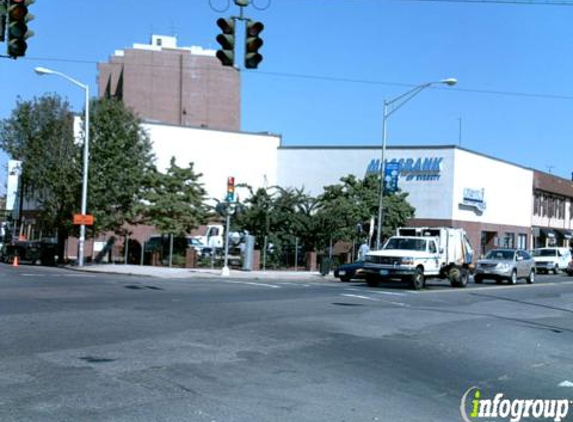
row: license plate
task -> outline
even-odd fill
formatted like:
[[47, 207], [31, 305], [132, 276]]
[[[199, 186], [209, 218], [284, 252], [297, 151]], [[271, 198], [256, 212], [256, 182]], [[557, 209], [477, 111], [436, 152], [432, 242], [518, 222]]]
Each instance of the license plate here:
[[339, 273], [339, 275], [343, 276], [346, 275], [346, 271], [344, 270], [340, 270]]
[[380, 275], [387, 275], [389, 274], [388, 270], [381, 270], [379, 271]]

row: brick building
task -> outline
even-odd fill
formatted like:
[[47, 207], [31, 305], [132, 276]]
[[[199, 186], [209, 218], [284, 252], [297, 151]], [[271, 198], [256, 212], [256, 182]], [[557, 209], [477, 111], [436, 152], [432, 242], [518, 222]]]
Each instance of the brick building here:
[[99, 96], [109, 96], [121, 99], [126, 105], [137, 113], [143, 120], [182, 126], [201, 127], [221, 130], [240, 131], [240, 73], [238, 69], [223, 66], [215, 56], [215, 50], [205, 50], [200, 47], [178, 47], [176, 37], [152, 35], [151, 44], [134, 44], [132, 48], [116, 51], [110, 58], [109, 62], [98, 64], [98, 80]]

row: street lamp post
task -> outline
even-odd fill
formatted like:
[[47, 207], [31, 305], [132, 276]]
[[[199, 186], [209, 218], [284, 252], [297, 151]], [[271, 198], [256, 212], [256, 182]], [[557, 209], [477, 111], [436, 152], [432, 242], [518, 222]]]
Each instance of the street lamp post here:
[[385, 167], [385, 154], [387, 139], [387, 118], [423, 90], [435, 84], [445, 84], [449, 86], [453, 86], [457, 83], [457, 79], [453, 78], [448, 78], [437, 81], [426, 83], [419, 85], [391, 100], [384, 100], [383, 109], [382, 132], [382, 145], [380, 165], [380, 189], [378, 211], [378, 221], [377, 230], [376, 249], [379, 250], [381, 246], [381, 237], [383, 218], [383, 202]]
[[[41, 67], [36, 67], [35, 72], [39, 75], [56, 75], [61, 77], [84, 89], [85, 93], [85, 121], [84, 138], [83, 161], [83, 177], [82, 186], [81, 209], [81, 214], [86, 216], [87, 210], [88, 173], [89, 159], [89, 86], [78, 81], [60, 72]], [[78, 253], [78, 266], [84, 266], [85, 250], [85, 240], [86, 226], [82, 223], [80, 226], [80, 233]]]

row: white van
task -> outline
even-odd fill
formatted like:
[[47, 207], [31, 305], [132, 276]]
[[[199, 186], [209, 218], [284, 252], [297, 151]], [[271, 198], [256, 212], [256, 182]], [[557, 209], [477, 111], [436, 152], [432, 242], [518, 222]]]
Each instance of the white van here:
[[572, 257], [571, 251], [565, 247], [546, 247], [546, 248], [533, 249], [532, 254], [536, 264], [536, 270], [538, 273], [543, 272], [548, 273], [552, 271], [556, 274], [560, 271], [566, 271], [569, 263], [571, 261]]

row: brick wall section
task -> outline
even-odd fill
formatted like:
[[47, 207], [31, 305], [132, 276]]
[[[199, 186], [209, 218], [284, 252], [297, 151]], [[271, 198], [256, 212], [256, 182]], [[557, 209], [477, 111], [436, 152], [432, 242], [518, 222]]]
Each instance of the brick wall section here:
[[108, 63], [98, 63], [98, 85], [100, 98], [106, 94], [106, 88], [110, 86], [112, 96], [121, 96], [125, 104], [139, 115], [142, 119], [183, 126], [206, 127], [214, 129], [236, 131], [240, 131], [240, 74], [237, 69], [222, 66], [216, 57], [192, 54], [188, 51], [176, 49], [164, 49], [160, 51], [133, 49], [126, 49], [123, 56], [113, 56]]

